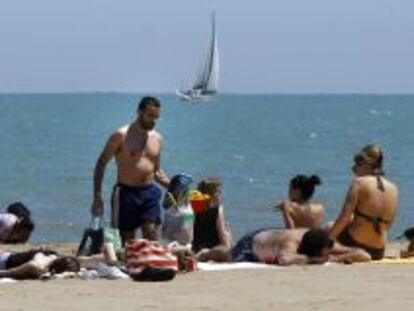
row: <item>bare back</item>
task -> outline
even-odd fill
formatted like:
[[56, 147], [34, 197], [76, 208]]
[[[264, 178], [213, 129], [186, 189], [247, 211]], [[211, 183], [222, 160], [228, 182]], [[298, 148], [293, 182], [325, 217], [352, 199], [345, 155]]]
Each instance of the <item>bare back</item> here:
[[[372, 247], [380, 248], [385, 246], [387, 238], [387, 231], [391, 226], [397, 213], [398, 199], [398, 190], [396, 186], [384, 177], [381, 177], [384, 187], [384, 192], [379, 188], [376, 176], [365, 176], [356, 178], [355, 182], [357, 185], [357, 199], [353, 217], [350, 222], [348, 229], [351, 235], [359, 242]], [[370, 216], [379, 219], [378, 226], [378, 230], [376, 230], [373, 221], [362, 215]]]
[[117, 178], [120, 183], [131, 186], [139, 186], [149, 184], [153, 181], [159, 165], [159, 160], [162, 147], [162, 140], [160, 134], [154, 130], [145, 133], [139, 132], [131, 126], [124, 126], [117, 131], [116, 135], [118, 139], [117, 147], [115, 152], [115, 156], [117, 167]]
[[294, 229], [290, 230], [285, 230], [281, 231], [271, 230], [267, 230], [257, 234], [254, 239], [253, 244], [253, 250], [256, 255], [261, 262], [265, 262], [270, 263], [273, 261], [285, 252], [295, 253], [306, 230], [302, 229]]
[[294, 224], [294, 228], [319, 228], [322, 226], [324, 214], [324, 208], [321, 204], [313, 203], [302, 204], [292, 203], [289, 207], [288, 212]]

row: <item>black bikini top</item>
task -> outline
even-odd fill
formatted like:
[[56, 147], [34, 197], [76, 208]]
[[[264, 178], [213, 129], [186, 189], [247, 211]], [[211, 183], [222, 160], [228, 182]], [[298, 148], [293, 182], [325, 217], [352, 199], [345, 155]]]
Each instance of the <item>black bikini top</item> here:
[[354, 214], [365, 219], [369, 221], [373, 224], [375, 232], [376, 231], [379, 235], [381, 232], [380, 223], [387, 224], [391, 222], [388, 220], [386, 220], [381, 217], [377, 217], [365, 214], [366, 213], [363, 213], [357, 209], [358, 210], [355, 210]]

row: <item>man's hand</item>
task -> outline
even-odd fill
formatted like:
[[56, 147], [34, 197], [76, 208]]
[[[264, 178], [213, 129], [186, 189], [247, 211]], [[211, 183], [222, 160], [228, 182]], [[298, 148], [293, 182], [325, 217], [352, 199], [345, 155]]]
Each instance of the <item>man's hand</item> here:
[[93, 216], [101, 216], [103, 215], [104, 207], [103, 200], [101, 196], [102, 195], [96, 195], [94, 198], [91, 208], [91, 212]]
[[345, 264], [351, 264], [353, 263], [351, 259], [346, 257], [340, 256], [331, 255], [329, 258], [329, 262]]

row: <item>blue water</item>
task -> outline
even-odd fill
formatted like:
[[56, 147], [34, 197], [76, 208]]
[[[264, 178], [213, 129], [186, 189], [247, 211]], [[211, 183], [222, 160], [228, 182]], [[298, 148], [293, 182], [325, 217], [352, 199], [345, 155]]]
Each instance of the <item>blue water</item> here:
[[[266, 207], [272, 202], [285, 197], [289, 179], [297, 173], [320, 174], [324, 184], [316, 190], [315, 198], [327, 207], [327, 220], [333, 220], [337, 215], [351, 179], [352, 155], [366, 143], [379, 143], [385, 148], [385, 163], [388, 176], [399, 185], [401, 190], [400, 213], [390, 235], [395, 238], [406, 226], [414, 225], [413, 201], [414, 177], [414, 132], [412, 128], [414, 113], [414, 96], [403, 95], [221, 95], [214, 102], [195, 104], [181, 102], [173, 95], [159, 95], [164, 105], [158, 128], [165, 138], [163, 166], [168, 174], [184, 171], [199, 179], [204, 176], [219, 176], [223, 182], [225, 210], [233, 232], [236, 237], [248, 230], [263, 226], [282, 226], [281, 217]], [[78, 94], [40, 95], [0, 95], [0, 202], [2, 210], [11, 202], [22, 201], [32, 208], [37, 227], [33, 238], [34, 242], [51, 241], [77, 241], [88, 222], [92, 191], [92, 174], [96, 159], [109, 134], [118, 127], [134, 120], [139, 94]], [[112, 162], [105, 177], [106, 216], [108, 216], [110, 191], [115, 179], [115, 168]]]

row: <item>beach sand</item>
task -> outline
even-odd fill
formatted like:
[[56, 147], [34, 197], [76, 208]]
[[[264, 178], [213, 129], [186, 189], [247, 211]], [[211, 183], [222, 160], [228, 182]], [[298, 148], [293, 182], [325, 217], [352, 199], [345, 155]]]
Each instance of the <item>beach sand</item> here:
[[[1, 310], [175, 310], [338, 310], [387, 310], [391, 308], [402, 310], [410, 310], [414, 305], [413, 293], [414, 281], [414, 265], [393, 265], [354, 264], [356, 265], [339, 265], [294, 267], [259, 270], [243, 270], [220, 272], [196, 272], [177, 276], [173, 281], [165, 283], [140, 283], [127, 280], [95, 280], [87, 281], [76, 279], [44, 281], [21, 281], [14, 283], [0, 283]], [[70, 253], [73, 248], [60, 244], [59, 249]]]

